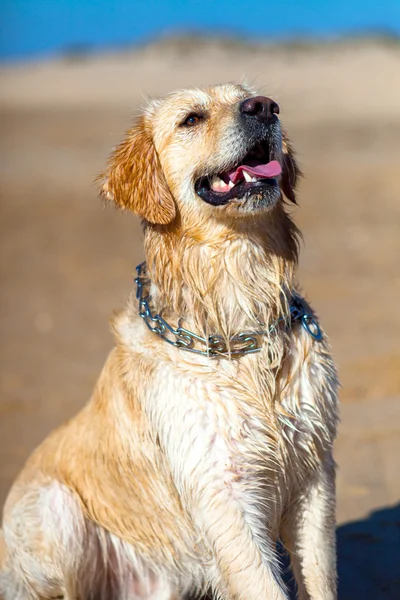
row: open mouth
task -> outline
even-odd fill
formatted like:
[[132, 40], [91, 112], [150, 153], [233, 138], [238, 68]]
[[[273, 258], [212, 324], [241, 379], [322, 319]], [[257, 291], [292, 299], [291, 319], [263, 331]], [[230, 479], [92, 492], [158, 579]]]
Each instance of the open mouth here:
[[200, 178], [195, 185], [196, 192], [202, 199], [210, 204], [217, 206], [226, 204], [235, 199], [241, 199], [257, 193], [259, 194], [270, 188], [275, 188], [278, 186], [277, 179], [280, 175], [282, 171], [280, 163], [276, 160], [270, 160], [269, 152], [263, 143], [258, 143], [243, 159], [240, 163], [225, 171]]

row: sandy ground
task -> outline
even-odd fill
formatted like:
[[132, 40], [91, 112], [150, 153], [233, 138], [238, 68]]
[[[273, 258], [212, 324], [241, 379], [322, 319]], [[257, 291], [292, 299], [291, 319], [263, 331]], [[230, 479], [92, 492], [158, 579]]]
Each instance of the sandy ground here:
[[131, 290], [134, 267], [142, 257], [141, 230], [135, 218], [104, 208], [91, 181], [104, 165], [106, 156], [138, 110], [145, 94], [160, 95], [181, 86], [246, 80], [254, 83], [280, 103], [282, 119], [290, 132], [305, 174], [295, 218], [305, 235], [300, 268], [301, 280], [330, 335], [342, 382], [342, 422], [337, 444], [340, 600], [400, 598], [400, 203], [400, 46], [366, 43], [308, 48], [252, 48], [212, 43], [192, 45], [184, 42], [149, 47], [140, 51], [56, 61], [0, 69], [1, 284], [0, 506], [12, 481], [33, 448], [58, 424], [75, 413], [86, 401], [113, 341], [106, 322]]

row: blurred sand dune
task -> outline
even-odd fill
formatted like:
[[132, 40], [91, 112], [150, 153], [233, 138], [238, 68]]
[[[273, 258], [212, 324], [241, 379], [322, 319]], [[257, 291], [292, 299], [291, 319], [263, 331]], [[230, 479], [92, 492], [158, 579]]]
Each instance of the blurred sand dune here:
[[[33, 447], [56, 425], [77, 411], [87, 399], [111, 344], [107, 320], [132, 288], [133, 269], [142, 256], [140, 226], [134, 218], [103, 208], [91, 180], [103, 167], [107, 155], [142, 104], [144, 95], [160, 95], [187, 85], [201, 86], [230, 80], [251, 82], [280, 103], [282, 119], [290, 132], [306, 177], [302, 183], [299, 208], [293, 210], [305, 238], [300, 267], [302, 283], [331, 337], [342, 380], [342, 423], [336, 454], [338, 465], [339, 522], [363, 518], [371, 511], [399, 502], [400, 492], [400, 56], [400, 44], [352, 43], [315, 46], [308, 48], [229, 46], [212, 41], [181, 44], [161, 43], [135, 51], [0, 68], [1, 285], [0, 308], [1, 355], [0, 446], [1, 454], [0, 505], [12, 480]], [[396, 598], [394, 586], [369, 598]]]
[[228, 81], [244, 81], [262, 87], [282, 104], [286, 120], [316, 121], [314, 119], [371, 119], [377, 110], [380, 116], [389, 119], [399, 116], [400, 78], [395, 76], [400, 64], [400, 44], [346, 43], [304, 47], [228, 45], [212, 40], [198, 40], [192, 43], [162, 42], [134, 51], [104, 55], [61, 58], [57, 60], [0, 69], [0, 107], [26, 108], [121, 108], [125, 106], [132, 108], [134, 100], [150, 95], [163, 95], [182, 86], [206, 86]]

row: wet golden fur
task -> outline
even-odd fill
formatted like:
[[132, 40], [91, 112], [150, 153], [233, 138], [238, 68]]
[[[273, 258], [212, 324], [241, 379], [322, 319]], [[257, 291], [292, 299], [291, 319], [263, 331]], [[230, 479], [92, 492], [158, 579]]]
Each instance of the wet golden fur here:
[[[89, 403], [75, 418], [52, 433], [33, 454], [9, 494], [4, 513], [4, 552], [0, 589], [7, 600], [51, 598], [117, 600], [178, 600], [186, 591], [210, 588], [223, 600], [287, 599], [274, 542], [280, 537], [288, 548], [301, 599], [334, 600], [336, 593], [333, 443], [337, 419], [335, 370], [326, 341], [316, 342], [301, 328], [279, 329], [267, 339], [261, 353], [230, 359], [193, 355], [169, 345], [147, 329], [138, 315], [135, 299], [112, 322], [116, 340]], [[289, 294], [296, 287], [297, 231], [285, 208], [284, 198], [268, 210], [241, 200], [218, 208], [206, 204], [194, 193], [194, 181], [216, 167], [222, 172], [243, 150], [237, 123], [237, 104], [253, 92], [242, 86], [226, 85], [204, 90], [186, 90], [153, 102], [113, 154], [103, 182], [105, 194], [123, 208], [132, 210], [144, 220], [146, 260], [152, 283], [152, 306], [164, 317], [204, 336], [218, 332], [228, 341], [235, 333], [258, 329], [260, 319], [266, 327], [288, 311]], [[298, 170], [285, 133], [278, 145], [283, 171], [279, 186], [287, 199], [294, 201]], [[178, 128], [187, 113], [207, 110], [207, 120], [195, 130]]]

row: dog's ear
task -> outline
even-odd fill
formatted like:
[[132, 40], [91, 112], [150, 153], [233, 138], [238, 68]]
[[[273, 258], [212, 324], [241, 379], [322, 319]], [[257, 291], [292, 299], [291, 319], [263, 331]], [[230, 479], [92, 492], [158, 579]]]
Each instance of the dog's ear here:
[[154, 224], [168, 224], [175, 218], [175, 204], [164, 175], [151, 135], [142, 117], [133, 128], [128, 131], [125, 138], [116, 148], [110, 158], [108, 169], [98, 179], [103, 181], [102, 192], [108, 199], [112, 200], [120, 207], [129, 209], [142, 218]]
[[288, 141], [284, 139], [283, 144], [282, 165], [281, 188], [286, 198], [294, 203], [297, 203], [296, 198], [296, 188], [299, 178], [302, 174], [300, 169], [295, 159], [295, 155], [293, 149]]

